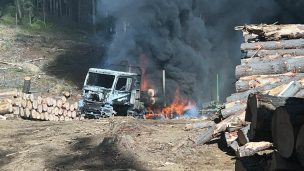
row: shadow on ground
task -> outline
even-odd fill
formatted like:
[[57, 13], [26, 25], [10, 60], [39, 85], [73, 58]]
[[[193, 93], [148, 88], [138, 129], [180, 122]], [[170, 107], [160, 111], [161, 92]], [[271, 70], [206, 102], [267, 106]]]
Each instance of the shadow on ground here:
[[73, 46], [66, 50], [62, 53], [55, 57], [55, 59], [48, 64], [49, 65], [44, 66], [44, 71], [49, 75], [55, 76], [56, 78], [63, 79], [72, 83], [77, 86], [77, 87], [82, 88], [83, 82], [87, 73], [89, 68], [94, 67], [98, 67], [101, 63], [102, 58], [104, 55], [104, 48], [102, 47], [97, 47], [93, 45], [91, 46], [82, 46], [76, 45], [78, 46]]
[[88, 138], [81, 138], [77, 139], [75, 144], [71, 146], [71, 150], [77, 154], [66, 154], [68, 155], [58, 157], [54, 162], [54, 160], [47, 164], [49, 168], [56, 170], [99, 170], [121, 170], [119, 171], [128, 170], [145, 170], [140, 167], [138, 163], [132, 155], [126, 154], [119, 149], [117, 144], [119, 140], [113, 137], [105, 137], [99, 145], [95, 147], [91, 145], [90, 146], [92, 139]]

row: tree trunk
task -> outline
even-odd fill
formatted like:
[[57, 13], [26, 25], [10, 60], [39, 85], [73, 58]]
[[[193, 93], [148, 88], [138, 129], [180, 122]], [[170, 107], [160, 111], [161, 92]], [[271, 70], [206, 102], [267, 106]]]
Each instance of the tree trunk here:
[[226, 118], [230, 116], [235, 114], [242, 113], [245, 111], [246, 107], [246, 102], [243, 102], [237, 101], [232, 107], [226, 108], [222, 110], [221, 111], [221, 116], [222, 114], [223, 118]]
[[300, 130], [299, 131], [297, 136], [296, 147], [296, 155], [298, 160], [304, 168], [304, 125], [302, 125]]
[[248, 137], [250, 141], [268, 141], [272, 142], [271, 133], [272, 117], [274, 113], [275, 109], [281, 106], [284, 106], [288, 108], [298, 107], [300, 105], [304, 105], [304, 99], [291, 97], [290, 98], [273, 96], [260, 94], [252, 94], [248, 96], [247, 106], [245, 120], [251, 123], [249, 132]]
[[11, 104], [10, 100], [0, 100], [0, 115], [8, 114], [12, 112], [13, 110], [12, 104]]
[[238, 131], [237, 136], [238, 134], [238, 141], [241, 145], [245, 145], [245, 144], [249, 143], [248, 132], [250, 128], [250, 124], [249, 124], [245, 127], [244, 127]]
[[296, 106], [288, 106], [277, 108], [274, 114], [273, 120], [272, 123], [273, 123], [272, 130], [272, 135], [274, 143], [282, 157], [286, 158], [290, 158], [295, 152], [295, 148], [296, 144], [297, 136], [301, 127], [304, 123], [304, 104], [299, 104]]
[[256, 75], [244, 77], [241, 77], [236, 83], [236, 91], [239, 92], [243, 92], [252, 89], [260, 88], [261, 89], [265, 89], [265, 90], [273, 88], [283, 84], [287, 84], [291, 82], [291, 81], [295, 81], [300, 80], [304, 77], [304, 73], [284, 73], [286, 74], [267, 75]]
[[263, 151], [269, 149], [271, 146], [272, 148], [272, 143], [268, 142], [250, 142], [246, 144], [245, 145], [240, 147], [239, 149], [238, 147], [237, 155], [238, 157], [242, 157], [251, 156], [261, 151]]
[[269, 50], [286, 49], [300, 49], [304, 48], [304, 39], [297, 39], [293, 40], [289, 40], [275, 41], [263, 42], [249, 43], [245, 43], [241, 44], [241, 51], [246, 52], [244, 51], [253, 50]]
[[269, 170], [275, 171], [292, 170], [296, 171], [299, 170], [299, 171], [304, 169], [295, 161], [282, 158], [278, 152], [274, 151], [272, 157], [270, 168]]
[[275, 55], [278, 56], [304, 56], [304, 50], [302, 49], [279, 49], [275, 50], [261, 50], [257, 51], [255, 50], [251, 50], [247, 51], [246, 58], [258, 57], [262, 58]]
[[300, 56], [296, 57], [290, 57], [270, 58], [259, 58], [261, 59], [254, 61], [256, 62], [251, 62], [247, 64], [238, 65], [236, 68], [235, 73], [236, 78], [238, 79], [241, 77], [256, 75], [266, 75], [277, 74], [281, 74], [292, 71], [295, 72], [299, 72], [297, 71], [303, 72], [304, 70], [300, 67], [304, 68], [304, 56]]
[[248, 25], [244, 26], [242, 30], [246, 33], [249, 34], [253, 34], [258, 35], [257, 39], [261, 41], [265, 41], [263, 40], [269, 41], [273, 40], [290, 39], [299, 39], [304, 37], [304, 25], [297, 24], [279, 25], [271, 25], [261, 24], [259, 25]]
[[30, 90], [31, 78], [29, 77], [25, 77], [24, 80], [23, 91], [21, 92], [28, 94], [29, 94]]

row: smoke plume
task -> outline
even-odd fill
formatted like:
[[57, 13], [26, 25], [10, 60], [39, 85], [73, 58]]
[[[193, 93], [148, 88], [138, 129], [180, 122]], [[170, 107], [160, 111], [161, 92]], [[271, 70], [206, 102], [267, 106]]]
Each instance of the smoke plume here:
[[113, 24], [106, 29], [107, 31], [113, 33], [108, 45], [107, 56], [103, 61], [103, 65], [113, 64], [117, 64], [123, 61], [127, 61], [132, 65], [142, 66], [150, 84], [160, 88], [161, 86], [161, 70], [166, 69], [167, 82], [168, 100], [172, 100], [176, 90], [179, 89], [181, 94], [186, 97], [196, 100], [200, 103], [214, 100], [216, 95], [216, 75], [219, 74], [220, 82], [220, 94], [222, 100], [234, 91], [234, 72], [235, 66], [239, 63], [242, 56], [239, 50], [242, 39], [241, 34], [233, 30], [234, 26], [252, 23], [273, 23], [278, 21], [282, 23], [296, 21], [291, 19], [296, 18], [295, 14], [290, 14], [287, 9], [282, 12], [283, 8], [288, 9], [282, 0], [217, 0], [213, 1], [207, 0], [102, 0], [98, 5], [98, 13], [101, 20], [111, 17]]

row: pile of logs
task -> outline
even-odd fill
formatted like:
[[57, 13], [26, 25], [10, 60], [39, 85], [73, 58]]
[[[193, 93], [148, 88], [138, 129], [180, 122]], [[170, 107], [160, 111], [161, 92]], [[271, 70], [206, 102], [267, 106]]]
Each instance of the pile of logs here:
[[[271, 167], [277, 169], [282, 170], [291, 162], [293, 166], [298, 161], [304, 168], [304, 141], [303, 136], [304, 110], [304, 73], [304, 25], [248, 25], [235, 28], [243, 31], [244, 42], [241, 46], [241, 50], [245, 55], [240, 65], [236, 67], [235, 75], [237, 79], [236, 86], [236, 93], [231, 95], [226, 99], [225, 108], [221, 110], [222, 121], [214, 126], [212, 138], [220, 135], [224, 135], [228, 147], [231, 147], [239, 158], [243, 158], [247, 156], [252, 156], [266, 149], [275, 149], [272, 158]], [[244, 166], [236, 166], [241, 168]], [[236, 162], [239, 164], [243, 162]]]
[[[33, 94], [20, 93], [15, 90], [12, 91], [0, 92], [0, 115], [7, 115], [5, 116], [11, 115], [18, 116], [24, 119], [34, 120], [49, 121], [69, 121], [74, 119], [79, 120], [80, 118], [77, 112], [78, 102], [73, 102], [64, 95], [59, 97], [46, 97], [36, 96]], [[3, 116], [2, 119], [6, 119]]]

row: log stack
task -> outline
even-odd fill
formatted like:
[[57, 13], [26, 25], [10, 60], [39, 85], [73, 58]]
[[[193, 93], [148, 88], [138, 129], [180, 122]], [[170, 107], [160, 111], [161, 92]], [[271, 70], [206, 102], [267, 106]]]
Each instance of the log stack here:
[[80, 120], [81, 118], [77, 110], [78, 106], [78, 102], [76, 102], [66, 98], [66, 96], [52, 97], [42, 97], [37, 95], [18, 92], [14, 93], [0, 93], [0, 108], [0, 115], [12, 115], [21, 117], [22, 119], [42, 121], [61, 121]]
[[[304, 96], [304, 25], [268, 25], [263, 24], [259, 25], [248, 25], [237, 27], [235, 29], [243, 31], [244, 41], [241, 46], [241, 50], [244, 54], [241, 64], [236, 67], [235, 76], [237, 80], [236, 85], [236, 93], [226, 98], [225, 108], [221, 110], [222, 121], [215, 126], [212, 138], [224, 133], [228, 146], [235, 150], [237, 156], [241, 158], [254, 155], [267, 149], [275, 150], [271, 161], [273, 170], [282, 169], [290, 164], [295, 165], [300, 162], [300, 168], [304, 167], [304, 134], [304, 100], [302, 99]], [[286, 165], [281, 164], [286, 162]]]

